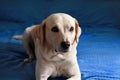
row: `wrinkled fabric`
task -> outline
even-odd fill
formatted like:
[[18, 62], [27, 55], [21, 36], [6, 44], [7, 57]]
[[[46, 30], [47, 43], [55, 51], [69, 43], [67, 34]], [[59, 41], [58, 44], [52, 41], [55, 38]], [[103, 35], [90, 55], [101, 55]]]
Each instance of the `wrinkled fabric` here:
[[[32, 25], [36, 24], [40, 24], [42, 20], [43, 20], [49, 15], [52, 13], [63, 12], [67, 13], [71, 15], [77, 19], [81, 28], [82, 28], [82, 34], [80, 38], [79, 39], [79, 44], [77, 48], [78, 54], [77, 53], [78, 62], [82, 75], [82, 80], [120, 80], [120, 21], [120, 14], [119, 16], [120, 10], [120, 1], [118, 0], [98, 0], [100, 1], [95, 0], [89, 1], [91, 0], [78, 0], [74, 1], [70, 0], [68, 3], [68, 1], [42, 0], [32, 0], [28, 1], [22, 0], [18, 1], [14, 0], [10, 1], [11, 0], [2, 0], [0, 3], [0, 80], [35, 80], [35, 59], [32, 63], [27, 63], [23, 62], [24, 59], [28, 57], [24, 48], [23, 49], [22, 41], [17, 40], [13, 39], [13, 35], [23, 34], [25, 28]], [[64, 77], [59, 77], [55, 78], [49, 78], [49, 80], [66, 80], [66, 78]]]

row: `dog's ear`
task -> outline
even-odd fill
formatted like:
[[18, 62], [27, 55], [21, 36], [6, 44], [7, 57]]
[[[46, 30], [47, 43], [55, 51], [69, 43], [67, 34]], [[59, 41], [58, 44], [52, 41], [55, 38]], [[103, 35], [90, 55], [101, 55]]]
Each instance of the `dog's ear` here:
[[32, 36], [35, 42], [37, 38], [38, 39], [41, 46], [42, 45], [43, 46], [44, 45], [46, 40], [45, 37], [46, 30], [45, 29], [46, 27], [45, 22], [44, 20], [41, 24], [34, 28], [32, 32]]
[[75, 20], [75, 38], [74, 42], [78, 43], [79, 38], [81, 34], [81, 27], [80, 29], [79, 24], [77, 20]]

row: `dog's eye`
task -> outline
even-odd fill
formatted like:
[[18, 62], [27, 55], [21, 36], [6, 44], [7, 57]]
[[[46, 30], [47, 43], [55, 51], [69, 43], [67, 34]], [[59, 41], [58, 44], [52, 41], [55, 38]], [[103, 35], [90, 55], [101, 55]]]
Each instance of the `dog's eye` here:
[[59, 32], [58, 26], [57, 28], [56, 26], [52, 28], [51, 31], [54, 32]]
[[72, 32], [74, 29], [74, 27], [71, 27], [69, 31]]

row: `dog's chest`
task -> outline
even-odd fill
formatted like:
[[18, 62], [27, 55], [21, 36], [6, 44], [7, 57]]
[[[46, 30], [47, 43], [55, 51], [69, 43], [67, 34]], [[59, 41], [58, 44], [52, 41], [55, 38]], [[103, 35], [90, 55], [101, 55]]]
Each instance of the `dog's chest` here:
[[66, 71], [65, 73], [66, 67], [67, 69], [66, 63], [62, 62], [64, 63], [58, 63], [54, 65], [54, 70], [52, 74], [53, 77], [59, 76], [66, 75]]

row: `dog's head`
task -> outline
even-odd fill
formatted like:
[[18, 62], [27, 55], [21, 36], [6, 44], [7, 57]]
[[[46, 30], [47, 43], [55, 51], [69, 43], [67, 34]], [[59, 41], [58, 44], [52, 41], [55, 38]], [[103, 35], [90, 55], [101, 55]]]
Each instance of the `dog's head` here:
[[81, 28], [80, 28], [78, 23], [76, 19], [67, 14], [61, 13], [55, 13], [57, 14], [53, 14], [51, 15], [40, 24], [40, 27], [37, 27], [34, 31], [35, 35], [34, 36], [40, 40], [40, 45], [44, 47], [44, 48], [48, 48], [48, 46], [50, 50], [51, 49], [53, 51], [61, 53], [65, 53], [71, 51], [73, 47], [74, 47], [78, 44], [78, 40], [81, 33]]

